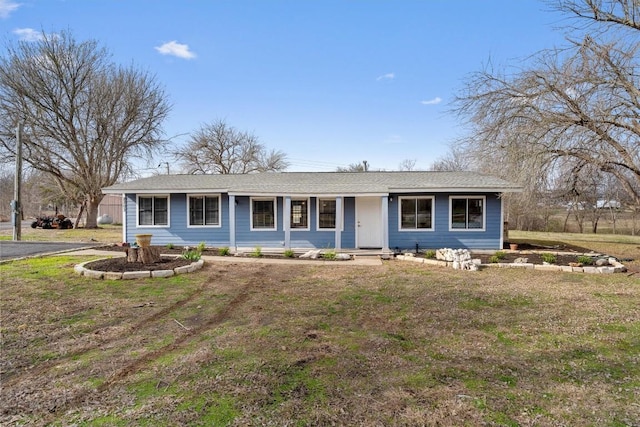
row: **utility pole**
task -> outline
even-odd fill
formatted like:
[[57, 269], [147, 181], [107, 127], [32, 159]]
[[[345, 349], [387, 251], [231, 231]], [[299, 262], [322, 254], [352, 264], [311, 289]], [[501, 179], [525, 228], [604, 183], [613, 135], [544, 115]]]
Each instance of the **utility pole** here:
[[19, 123], [16, 129], [16, 163], [14, 189], [14, 198], [11, 203], [13, 232], [13, 241], [21, 241], [21, 229], [22, 213], [20, 197], [21, 191], [22, 160], [22, 136], [23, 124]]

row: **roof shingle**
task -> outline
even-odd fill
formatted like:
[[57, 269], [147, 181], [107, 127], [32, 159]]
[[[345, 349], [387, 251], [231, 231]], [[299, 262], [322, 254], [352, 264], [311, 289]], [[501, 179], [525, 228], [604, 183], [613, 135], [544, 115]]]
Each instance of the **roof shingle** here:
[[103, 193], [175, 193], [218, 192], [239, 195], [258, 195], [262, 194], [277, 195], [345, 194], [350, 195], [383, 194], [402, 191], [409, 192], [425, 191], [434, 192], [457, 191], [480, 191], [503, 192], [521, 191], [521, 186], [492, 176], [471, 172], [427, 172], [293, 172], [232, 175], [161, 175], [144, 178], [103, 188]]

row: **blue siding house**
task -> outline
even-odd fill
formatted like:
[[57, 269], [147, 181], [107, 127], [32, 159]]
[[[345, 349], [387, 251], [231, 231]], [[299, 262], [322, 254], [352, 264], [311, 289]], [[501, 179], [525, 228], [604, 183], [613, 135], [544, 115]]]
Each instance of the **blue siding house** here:
[[352, 173], [330, 172], [292, 172], [236, 175], [168, 175], [154, 176], [103, 188], [104, 194], [120, 194], [123, 198], [123, 242], [134, 242], [136, 234], [152, 234], [152, 245], [195, 245], [202, 242], [211, 247], [228, 247], [234, 250], [244, 250], [257, 247], [287, 249], [378, 249], [383, 251], [434, 248], [500, 249], [503, 245], [503, 205], [501, 195], [506, 192], [522, 191], [518, 185], [493, 177], [471, 172], [376, 172]]

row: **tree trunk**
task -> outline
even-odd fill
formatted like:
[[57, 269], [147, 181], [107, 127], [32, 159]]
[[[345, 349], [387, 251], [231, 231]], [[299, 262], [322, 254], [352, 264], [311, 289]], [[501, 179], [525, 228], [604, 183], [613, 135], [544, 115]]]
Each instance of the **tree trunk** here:
[[104, 196], [98, 196], [92, 195], [94, 196], [89, 196], [86, 205], [86, 221], [85, 228], [98, 228], [97, 221], [98, 211], [98, 207]]
[[80, 228], [79, 227], [80, 220], [85, 209], [86, 203], [87, 202], [85, 202], [81, 204], [78, 215], [77, 214], [76, 220], [74, 224], [74, 229]]
[[160, 249], [157, 247], [132, 247], [127, 249], [127, 262], [139, 262], [145, 264], [152, 264], [160, 261]]

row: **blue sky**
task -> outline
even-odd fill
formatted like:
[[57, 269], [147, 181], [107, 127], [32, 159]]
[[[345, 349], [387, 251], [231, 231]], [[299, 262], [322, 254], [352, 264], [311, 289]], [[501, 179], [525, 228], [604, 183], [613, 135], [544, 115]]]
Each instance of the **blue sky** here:
[[[0, 0], [0, 29], [5, 40], [36, 38], [38, 32], [72, 31], [77, 40], [96, 39], [112, 53], [114, 62], [134, 65], [154, 74], [167, 91], [173, 107], [165, 126], [166, 135], [179, 144], [200, 125], [220, 119], [241, 130], [253, 132], [266, 147], [285, 151], [291, 163], [290, 171], [327, 171], [366, 159], [372, 169], [395, 170], [404, 159], [416, 160], [416, 167], [423, 170], [448, 151], [449, 144], [466, 131], [449, 111], [452, 99], [462, 87], [464, 78], [490, 61], [495, 65], [514, 65], [536, 51], [562, 44], [564, 35], [555, 28], [562, 23], [562, 17], [550, 11], [546, 2], [535, 0], [423, 0], [419, 1], [275, 0], [186, 1]], [[170, 159], [153, 159], [150, 164]]]

